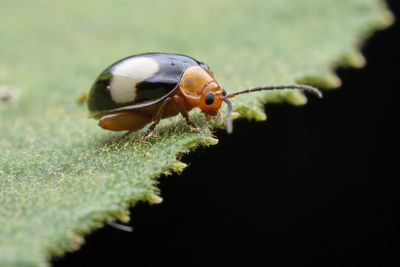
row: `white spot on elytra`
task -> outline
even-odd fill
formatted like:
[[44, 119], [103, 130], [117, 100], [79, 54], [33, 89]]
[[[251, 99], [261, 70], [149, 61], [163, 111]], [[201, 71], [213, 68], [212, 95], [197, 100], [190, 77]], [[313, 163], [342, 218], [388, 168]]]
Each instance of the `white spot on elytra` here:
[[152, 76], [159, 70], [159, 66], [156, 60], [149, 57], [133, 57], [125, 60], [117, 64], [111, 71], [113, 75], [110, 85], [108, 89], [114, 102], [119, 103], [125, 103], [134, 101], [136, 96], [136, 84]]

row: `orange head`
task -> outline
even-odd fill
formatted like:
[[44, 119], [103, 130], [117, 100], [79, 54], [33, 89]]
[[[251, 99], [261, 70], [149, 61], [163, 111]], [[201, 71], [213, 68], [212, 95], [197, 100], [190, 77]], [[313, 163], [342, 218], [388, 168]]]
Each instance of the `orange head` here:
[[316, 88], [308, 85], [288, 85], [266, 86], [247, 89], [233, 93], [227, 95], [225, 91], [214, 77], [210, 71], [200, 66], [194, 66], [187, 69], [183, 75], [180, 84], [180, 91], [183, 95], [185, 99], [187, 109], [189, 110], [194, 107], [199, 107], [203, 113], [210, 116], [217, 116], [223, 100], [227, 104], [228, 110], [226, 120], [226, 128], [228, 133], [232, 133], [232, 120], [231, 122], [232, 104], [228, 99], [241, 94], [250, 93], [259, 91], [270, 90], [298, 89], [310, 92], [315, 94], [321, 98], [322, 96], [321, 92]]
[[225, 90], [221, 86], [210, 71], [200, 66], [194, 66], [187, 69], [183, 75], [180, 84], [180, 88], [181, 92], [185, 97], [187, 103], [190, 108], [197, 107], [201, 109], [204, 114], [212, 116], [216, 116], [221, 105], [223, 100], [223, 98], [226, 94]]

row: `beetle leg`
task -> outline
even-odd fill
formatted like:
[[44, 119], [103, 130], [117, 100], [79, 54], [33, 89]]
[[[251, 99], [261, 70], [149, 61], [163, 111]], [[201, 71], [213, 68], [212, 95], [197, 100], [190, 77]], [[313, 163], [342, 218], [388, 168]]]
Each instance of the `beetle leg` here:
[[179, 102], [179, 96], [175, 95], [173, 99], [175, 104], [179, 111], [185, 119], [186, 123], [188, 124], [190, 128], [198, 133], [200, 133], [200, 131], [196, 124], [191, 121], [189, 117], [189, 115], [185, 108], [183, 108]]
[[153, 122], [148, 129], [141, 139], [144, 141], [145, 140], [152, 135], [153, 132], [155, 128], [160, 121], [162, 117], [164, 109], [171, 100], [171, 98], [169, 97], [165, 99], [157, 111], [153, 119]]
[[154, 121], [153, 124], [152, 123], [146, 132], [142, 137], [141, 140], [144, 141], [149, 137], [151, 136], [157, 124]]
[[219, 125], [220, 124], [222, 129], [225, 129], [225, 124], [223, 120], [219, 111], [218, 110], [216, 115], [217, 119]]

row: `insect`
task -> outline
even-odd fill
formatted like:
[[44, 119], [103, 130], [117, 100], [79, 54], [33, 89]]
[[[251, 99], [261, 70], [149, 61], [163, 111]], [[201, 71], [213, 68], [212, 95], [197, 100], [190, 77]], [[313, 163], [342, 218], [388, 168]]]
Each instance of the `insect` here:
[[198, 127], [191, 121], [188, 112], [195, 107], [200, 108], [207, 118], [215, 116], [222, 121], [219, 111], [223, 101], [227, 104], [228, 110], [225, 126], [228, 133], [232, 133], [232, 123], [231, 119], [232, 105], [228, 99], [241, 94], [265, 90], [298, 89], [310, 92], [322, 97], [321, 92], [316, 88], [306, 85], [286, 85], [257, 87], [228, 94], [214, 76], [207, 65], [188, 56], [178, 54], [160, 53], [147, 53], [127, 57], [113, 64], [104, 70], [95, 81], [89, 93], [88, 100], [89, 117], [99, 120], [99, 126], [107, 130], [132, 132], [142, 128], [147, 124], [152, 123], [143, 136], [143, 140], [151, 136], [155, 128], [161, 119], [181, 114], [191, 129], [198, 131]]

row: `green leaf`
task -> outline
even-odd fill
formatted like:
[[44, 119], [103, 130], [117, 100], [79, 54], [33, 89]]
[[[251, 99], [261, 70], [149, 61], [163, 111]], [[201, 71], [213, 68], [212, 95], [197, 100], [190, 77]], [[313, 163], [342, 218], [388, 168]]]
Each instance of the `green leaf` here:
[[[97, 126], [95, 121], [86, 119], [86, 107], [77, 103], [76, 96], [88, 87], [102, 70], [118, 59], [143, 52], [158, 51], [187, 54], [208, 64], [228, 92], [255, 86], [301, 82], [328, 88], [340, 86], [340, 81], [331, 71], [338, 65], [361, 67], [365, 61], [358, 49], [362, 41], [375, 30], [391, 24], [392, 17], [379, 0], [340, 0], [332, 1], [310, 0], [289, 0], [217, 1], [213, 0], [132, 1], [16, 1], [6, 0], [1, 3], [0, 16], [0, 266], [45, 266], [50, 257], [68, 250], [77, 249], [83, 241], [83, 235], [116, 218], [125, 221], [129, 219], [127, 208], [138, 201], [161, 202], [156, 186], [156, 178], [163, 174], [182, 170], [187, 165], [179, 161], [181, 155], [200, 145], [212, 145], [218, 143], [211, 133], [213, 126], [197, 111], [190, 113], [196, 123], [201, 126], [201, 134], [191, 132], [180, 117], [164, 120], [147, 143], [139, 141], [142, 130], [122, 139], [120, 133], [104, 131]], [[288, 90], [281, 92], [268, 92], [245, 95], [233, 99], [234, 110], [243, 117], [261, 120], [266, 119], [261, 103], [287, 101], [296, 105], [305, 104], [307, 100], [302, 93]]]

